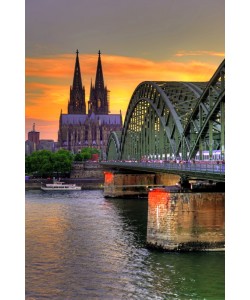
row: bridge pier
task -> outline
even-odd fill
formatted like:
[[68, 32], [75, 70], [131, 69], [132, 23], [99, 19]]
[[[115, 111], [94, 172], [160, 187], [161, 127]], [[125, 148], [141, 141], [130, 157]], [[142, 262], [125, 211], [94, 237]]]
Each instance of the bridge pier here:
[[158, 188], [148, 192], [148, 213], [147, 236], [147, 243], [149, 247], [157, 248], [169, 251], [219, 251], [224, 250], [225, 244], [225, 197], [224, 193], [212, 192], [190, 193], [175, 193], [163, 188]]
[[114, 171], [110, 171], [108, 172], [104, 172], [104, 197], [132, 197], [141, 195], [142, 197], [143, 195], [147, 196], [148, 190], [147, 191], [148, 186], [155, 186], [155, 174], [134, 174], [118, 173]]
[[157, 185], [172, 186], [179, 182], [181, 176], [167, 173], [156, 173], [155, 176], [155, 181]]
[[177, 175], [160, 173], [161, 174], [139, 173], [128, 173], [113, 171], [105, 171], [104, 174], [104, 196], [109, 197], [142, 196], [148, 196], [148, 187], [163, 186], [174, 185], [180, 180], [180, 176]]

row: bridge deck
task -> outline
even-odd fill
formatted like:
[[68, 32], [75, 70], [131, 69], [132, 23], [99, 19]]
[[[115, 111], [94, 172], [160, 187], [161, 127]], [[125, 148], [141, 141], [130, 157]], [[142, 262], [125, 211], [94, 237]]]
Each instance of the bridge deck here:
[[137, 162], [126, 162], [102, 161], [101, 165], [114, 169], [127, 169], [135, 171], [135, 170], [139, 171], [159, 173], [165, 173], [174, 174], [182, 176], [184, 175], [196, 179], [204, 179], [220, 181], [225, 181], [225, 166], [224, 164], [194, 163], [196, 164], [190, 163], [173, 163]]

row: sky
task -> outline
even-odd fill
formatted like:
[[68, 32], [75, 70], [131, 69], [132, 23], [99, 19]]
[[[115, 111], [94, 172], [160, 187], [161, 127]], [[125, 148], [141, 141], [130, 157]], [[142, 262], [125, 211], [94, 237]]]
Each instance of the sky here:
[[82, 79], [86, 94], [85, 101], [88, 102], [91, 78], [94, 82], [97, 64], [98, 53], [100, 49], [105, 84], [110, 92], [110, 107], [111, 113], [119, 113], [121, 109], [124, 120], [129, 101], [137, 85], [143, 81], [151, 80], [176, 81], [208, 81], [225, 57], [225, 0], [149, 0], [128, 0], [124, 1], [110, 0], [25, 0], [25, 138], [35, 122], [35, 129], [40, 132], [40, 139], [52, 139], [57, 141], [57, 136], [60, 112], [67, 113], [67, 105], [69, 98], [69, 92], [73, 79], [76, 51], [79, 50], [79, 55]]

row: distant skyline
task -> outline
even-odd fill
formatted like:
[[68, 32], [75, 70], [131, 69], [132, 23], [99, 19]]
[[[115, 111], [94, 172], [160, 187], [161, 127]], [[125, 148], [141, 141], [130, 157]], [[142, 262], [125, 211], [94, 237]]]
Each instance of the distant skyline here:
[[25, 0], [25, 78], [26, 82], [25, 93], [25, 134], [32, 130], [32, 124], [36, 123], [36, 130], [40, 132], [40, 139], [57, 139], [57, 134], [60, 111], [67, 112], [70, 85], [72, 85], [76, 51], [78, 49], [83, 83], [86, 93], [86, 104], [88, 100], [91, 78], [94, 83], [98, 54], [100, 49], [105, 83], [110, 91], [110, 103], [111, 113], [119, 113], [121, 108], [124, 119], [127, 107], [134, 90], [140, 82], [149, 80], [192, 81], [208, 81], [225, 56], [225, 2], [221, 0], [216, 1], [186, 0], [158, 0], [154, 1], [142, 0], [128, 0], [124, 1], [106, 0], [93, 0], [89, 1], [81, 0], [49, 0], [39, 1]]

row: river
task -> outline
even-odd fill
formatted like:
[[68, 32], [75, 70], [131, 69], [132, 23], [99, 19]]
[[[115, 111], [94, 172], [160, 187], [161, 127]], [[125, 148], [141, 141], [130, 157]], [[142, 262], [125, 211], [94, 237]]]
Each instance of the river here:
[[225, 299], [225, 252], [171, 253], [148, 249], [146, 245], [147, 215], [147, 199], [105, 199], [101, 190], [87, 190], [68, 192], [45, 192], [38, 190], [30, 190], [25, 192], [25, 225], [26, 229], [25, 238], [25, 283], [26, 299], [71, 299], [154, 299], [203, 300], [211, 299], [218, 300]]

